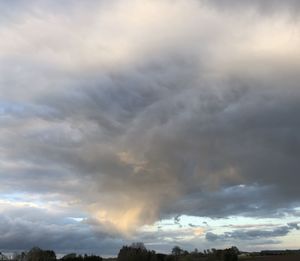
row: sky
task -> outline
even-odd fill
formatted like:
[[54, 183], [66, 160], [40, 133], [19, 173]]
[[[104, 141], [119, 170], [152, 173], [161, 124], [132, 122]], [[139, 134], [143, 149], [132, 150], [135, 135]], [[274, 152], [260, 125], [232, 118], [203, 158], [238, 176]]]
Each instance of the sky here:
[[0, 241], [0, 251], [21, 251], [36, 246], [62, 253], [74, 252], [116, 255], [121, 247], [136, 242], [144, 242], [147, 248], [169, 253], [175, 244], [187, 250], [228, 247], [234, 245], [243, 250], [300, 248], [300, 116], [300, 2], [296, 0], [95, 0], [82, 1], [12, 0], [0, 2]]

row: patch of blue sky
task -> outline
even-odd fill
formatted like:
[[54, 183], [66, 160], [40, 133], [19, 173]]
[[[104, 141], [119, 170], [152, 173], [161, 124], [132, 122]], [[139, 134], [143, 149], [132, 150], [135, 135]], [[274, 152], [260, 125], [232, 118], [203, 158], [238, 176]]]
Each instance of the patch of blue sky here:
[[202, 217], [183, 215], [179, 217], [178, 216], [177, 221], [173, 219], [165, 219], [157, 222], [153, 224], [153, 228], [159, 228], [163, 230], [176, 230], [180, 228], [195, 227], [201, 227], [207, 231], [214, 231], [214, 233], [223, 233], [228, 231], [232, 231], [236, 229], [255, 229], [260, 228], [264, 229], [269, 228], [273, 226], [282, 226], [290, 223], [300, 221], [296, 216], [289, 216], [277, 218], [259, 218], [236, 216], [227, 217], [227, 218], [214, 219], [206, 217]]
[[12, 202], [16, 202], [23, 201], [25, 196], [25, 193], [17, 192], [13, 192], [15, 193], [4, 194], [0, 194], [0, 197], [4, 200], [10, 201]]
[[83, 216], [77, 215], [79, 216], [73, 216], [75, 217], [71, 216], [62, 218], [61, 223], [65, 225], [69, 225], [67, 224], [74, 225], [80, 225], [81, 227], [85, 227], [87, 229], [91, 229], [88, 224], [84, 222], [87, 218], [86, 216], [82, 215]]
[[24, 112], [26, 107], [26, 105], [24, 104], [12, 102], [6, 101], [0, 101], [0, 113], [3, 114], [20, 113]]
[[0, 193], [0, 198], [3, 202], [11, 205], [20, 206], [20, 205], [34, 207], [41, 209], [46, 209], [51, 207], [52, 205], [55, 209], [55, 207], [60, 205], [59, 201], [43, 199], [40, 195], [30, 194], [32, 193], [18, 192], [15, 192], [11, 193]]
[[12, 193], [0, 194], [0, 200], [1, 198], [3, 203], [4, 202], [11, 205], [19, 205], [41, 208], [45, 208], [45, 203], [47, 202], [43, 201], [40, 197], [37, 197], [31, 194], [20, 192], [16, 192]]
[[28, 103], [24, 103], [8, 101], [0, 101], [0, 117], [4, 118], [15, 117], [20, 117], [41, 116], [52, 116], [56, 114], [57, 113], [55, 109], [44, 105], [40, 105]]

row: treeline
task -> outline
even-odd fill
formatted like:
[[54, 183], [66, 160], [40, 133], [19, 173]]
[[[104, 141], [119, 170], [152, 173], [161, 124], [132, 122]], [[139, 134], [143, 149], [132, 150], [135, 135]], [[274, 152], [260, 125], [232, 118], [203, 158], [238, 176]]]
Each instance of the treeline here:
[[241, 252], [235, 247], [224, 249], [207, 249], [200, 253], [196, 248], [192, 253], [182, 249], [178, 246], [175, 246], [172, 250], [170, 254], [166, 254], [156, 253], [155, 251], [146, 249], [143, 243], [134, 243], [129, 246], [123, 246], [120, 250], [117, 257], [105, 259], [100, 256], [94, 255], [78, 255], [75, 253], [68, 254], [57, 260], [56, 253], [52, 250], [43, 250], [37, 247], [32, 248], [30, 251], [18, 254], [14, 254], [12, 258], [9, 258], [0, 252], [0, 261], [12, 260], [17, 261], [94, 261], [159, 261], [237, 261], [239, 255], [241, 258], [249, 256], [248, 257], [284, 255], [295, 255], [300, 256], [300, 250], [269, 250], [258, 252]]
[[88, 255], [86, 254], [82, 255], [78, 255], [74, 253], [71, 253], [64, 256], [60, 259], [57, 259], [55, 252], [52, 250], [43, 250], [38, 247], [34, 247], [28, 252], [23, 252], [20, 254], [15, 254], [12, 258], [12, 260], [19, 261], [54, 261], [58, 260], [63, 261], [102, 261], [103, 259], [102, 257], [94, 255]]
[[164, 254], [155, 253], [155, 251], [151, 251], [147, 250], [143, 244], [139, 242], [139, 245], [137, 244], [129, 246], [124, 246], [119, 252], [117, 259], [117, 261], [203, 261], [237, 261], [238, 259], [239, 250], [235, 246], [227, 249], [219, 250], [216, 249], [206, 250], [202, 253], [196, 249], [192, 252], [189, 252], [180, 248], [179, 246], [175, 246], [172, 250], [171, 254], [168, 255]]
[[[120, 261], [237, 261], [238, 259], [239, 250], [235, 247], [230, 248], [221, 250], [213, 249], [210, 250], [208, 249], [203, 252], [199, 252], [196, 248], [192, 253], [182, 249], [178, 246], [175, 246], [172, 250], [170, 254], [166, 254], [156, 253], [155, 251], [146, 249], [143, 243], [134, 243], [129, 246], [123, 246], [120, 250], [116, 259], [113, 260]], [[14, 256], [12, 260], [19, 261], [54, 261], [58, 260], [63, 261], [100, 261], [105, 260], [100, 256], [83, 254], [85, 255], [79, 255], [72, 253], [66, 255], [59, 259], [57, 259], [55, 252], [51, 250], [43, 250], [37, 247], [33, 247], [28, 253], [23, 252], [20, 254]]]
[[102, 257], [94, 255], [88, 255], [86, 254], [82, 255], [78, 255], [74, 253], [73, 253], [66, 255], [60, 259], [63, 261], [102, 261], [103, 259]]

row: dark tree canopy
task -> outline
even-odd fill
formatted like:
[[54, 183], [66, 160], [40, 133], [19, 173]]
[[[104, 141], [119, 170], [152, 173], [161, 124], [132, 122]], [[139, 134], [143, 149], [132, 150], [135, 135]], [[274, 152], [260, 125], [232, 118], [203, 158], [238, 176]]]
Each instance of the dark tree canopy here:
[[56, 260], [56, 255], [54, 251], [52, 250], [43, 250], [38, 247], [33, 247], [28, 253], [26, 256], [27, 261], [51, 261]]
[[117, 260], [120, 261], [156, 261], [158, 260], [155, 252], [153, 251], [148, 251], [144, 245], [143, 243], [135, 243], [129, 247], [127, 246], [123, 246], [119, 252]]

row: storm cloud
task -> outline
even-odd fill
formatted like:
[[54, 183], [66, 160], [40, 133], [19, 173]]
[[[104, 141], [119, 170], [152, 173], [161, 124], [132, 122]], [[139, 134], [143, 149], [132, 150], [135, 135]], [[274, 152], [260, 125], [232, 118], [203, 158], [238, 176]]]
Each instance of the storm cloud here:
[[[84, 229], [90, 228], [100, 237], [130, 237], [142, 225], [150, 225], [159, 220], [185, 214], [202, 217], [224, 218], [232, 216], [273, 217], [296, 213], [300, 200], [299, 185], [300, 127], [299, 48], [300, 40], [299, 23], [294, 17], [294, 11], [299, 9], [298, 1], [235, 1], [133, 1], [92, 1], [88, 3], [65, 1], [56, 5], [48, 1], [15, 1], [1, 4], [0, 37], [5, 40], [0, 42], [0, 192], [9, 200], [15, 192], [34, 196], [35, 201], [48, 203], [53, 201], [63, 203], [66, 211], [77, 209], [84, 217]], [[48, 238], [61, 242], [68, 238], [80, 236], [70, 228], [60, 239], [53, 230]], [[290, 232], [291, 226], [283, 226], [262, 236], [274, 235], [283, 236]], [[16, 214], [12, 213], [1, 218], [0, 229], [15, 221]], [[254, 232], [235, 231], [225, 235], [231, 237], [251, 237]], [[9, 248], [23, 248], [12, 243], [14, 236], [10, 233], [3, 245]], [[24, 232], [35, 225], [19, 222], [17, 226]], [[209, 231], [205, 237], [211, 241], [220, 237]], [[228, 13], [221, 10], [231, 10], [240, 7], [240, 12]], [[98, 247], [89, 241], [81, 245]], [[273, 13], [261, 11], [271, 8]], [[39, 232], [49, 229], [41, 226]], [[64, 248], [72, 248], [67, 242]]]

